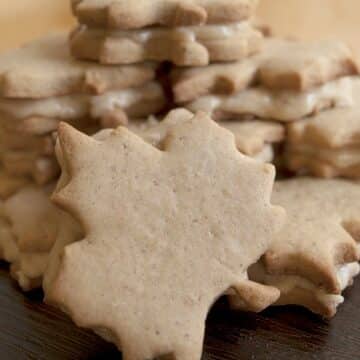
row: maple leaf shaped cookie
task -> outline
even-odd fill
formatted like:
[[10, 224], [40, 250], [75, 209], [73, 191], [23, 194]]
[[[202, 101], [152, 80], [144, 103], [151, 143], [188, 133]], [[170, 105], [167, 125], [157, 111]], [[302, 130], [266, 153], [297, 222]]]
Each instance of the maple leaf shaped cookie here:
[[124, 0], [72, 0], [73, 13], [78, 17], [80, 22], [93, 26], [123, 29], [129, 29], [140, 28], [152, 25], [177, 26], [202, 25], [206, 23], [224, 23], [241, 21], [250, 17], [254, 12], [259, 0], [147, 0], [132, 1]]
[[0, 96], [15, 99], [40, 99], [79, 93], [100, 94], [112, 90], [117, 90], [140, 86], [155, 78], [155, 66], [151, 64], [146, 64], [118, 67], [105, 67], [95, 63], [77, 61], [70, 54], [68, 43], [68, 33], [52, 34], [30, 42], [24, 46], [1, 54], [0, 61]]
[[360, 223], [360, 185], [355, 183], [342, 180], [322, 180], [307, 178], [298, 178], [293, 180], [277, 182], [274, 187], [273, 202], [282, 206], [286, 209], [288, 216], [285, 226], [275, 237], [273, 243], [264, 257], [266, 269], [271, 275], [297, 275], [310, 280], [314, 284], [328, 292], [339, 295], [343, 289], [339, 275], [338, 269], [345, 264], [359, 261]]
[[[336, 314], [338, 306], [344, 302], [343, 291], [353, 284], [354, 279], [360, 272], [359, 258], [360, 242], [360, 185], [352, 182], [341, 180], [330, 180], [326, 181], [312, 178], [297, 178], [289, 180], [277, 182], [274, 189], [273, 202], [282, 206], [286, 209], [288, 215], [286, 223], [282, 230], [275, 236], [274, 244], [263, 258], [249, 269], [248, 273], [251, 280], [264, 284], [277, 287], [281, 293], [280, 297], [273, 305], [301, 305], [326, 318], [331, 318]], [[242, 305], [237, 298], [230, 297], [230, 302], [235, 308]]]
[[148, 61], [162, 62], [168, 61], [178, 66], [204, 66], [214, 62], [231, 62], [241, 60], [259, 51], [262, 45], [263, 35], [248, 22], [223, 25], [208, 25], [182, 28], [177, 27], [169, 29], [161, 27], [127, 31], [113, 31], [83, 26], [78, 26], [72, 33], [70, 40], [71, 53], [75, 58], [85, 60], [93, 60], [108, 65], [141, 64]]
[[124, 359], [148, 359], [169, 354], [177, 359], [198, 359], [201, 355], [206, 315], [215, 300], [227, 290], [235, 291], [247, 301], [258, 301], [263, 294], [257, 294], [252, 283], [247, 280], [247, 269], [267, 250], [274, 232], [278, 230], [284, 219], [284, 210], [270, 205], [270, 199], [274, 178], [274, 167], [261, 164], [239, 153], [232, 135], [201, 112], [187, 122], [172, 128], [163, 143], [162, 150], [148, 144], [125, 128], [116, 129], [104, 142], [93, 139], [64, 124], [59, 127], [59, 142], [63, 158], [63, 168], [70, 181], [63, 181], [54, 195], [55, 202], [70, 212], [84, 226], [85, 238], [65, 248], [58, 273], [54, 281], [51, 297], [57, 305], [68, 312], [77, 325], [91, 328], [115, 342], [123, 351]]
[[331, 178], [339, 176], [360, 179], [360, 79], [353, 77], [351, 83], [353, 92], [355, 97], [353, 107], [335, 108], [326, 112], [322, 112], [309, 118], [288, 125], [288, 134], [285, 155], [287, 166], [291, 171], [302, 172], [306, 171], [321, 177]]
[[296, 92], [306, 92], [325, 85], [330, 82], [340, 78], [359, 74], [359, 69], [354, 55], [348, 46], [338, 41], [319, 41], [312, 43], [306, 43], [272, 37], [264, 39], [261, 51], [257, 54], [239, 62], [227, 63], [215, 63], [205, 67], [179, 68], [173, 68], [171, 77], [174, 96], [176, 104], [190, 102], [206, 95], [219, 95], [240, 93], [251, 85], [255, 84], [262, 88], [280, 91], [287, 90], [290, 94]]

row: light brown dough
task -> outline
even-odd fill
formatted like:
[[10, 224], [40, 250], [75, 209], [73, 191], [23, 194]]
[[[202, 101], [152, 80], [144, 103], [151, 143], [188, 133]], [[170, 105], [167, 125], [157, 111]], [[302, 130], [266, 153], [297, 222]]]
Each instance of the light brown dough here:
[[271, 119], [283, 122], [292, 122], [317, 113], [323, 110], [333, 107], [348, 107], [353, 105], [353, 90], [351, 78], [341, 78], [317, 88], [303, 92], [284, 90], [275, 91], [260, 87], [249, 88], [232, 95], [212, 95], [201, 97], [185, 105], [190, 111], [204, 111], [211, 115], [215, 120], [224, 120], [236, 117], [250, 115], [262, 119]]
[[338, 42], [330, 41], [320, 41], [312, 43], [303, 43], [277, 38], [265, 38], [261, 51], [257, 54], [239, 62], [224, 64], [212, 64], [206, 67], [183, 69], [174, 69], [172, 75], [173, 89], [175, 100], [178, 104], [192, 101], [202, 96], [207, 95], [235, 94], [255, 83], [263, 87], [276, 90], [306, 91], [341, 77], [360, 74], [354, 55], [346, 45]]
[[147, 27], [153, 25], [159, 25], [173, 27], [181, 26], [200, 25], [207, 23], [224, 23], [241, 21], [249, 18], [254, 14], [258, 1], [256, 0], [194, 0], [190, 1], [186, 0], [143, 0], [137, 1], [115, 0], [72, 0], [73, 13], [78, 17], [80, 22], [94, 27], [100, 27], [124, 29], [133, 29]]
[[218, 126], [203, 114], [197, 114], [193, 119], [172, 128], [164, 142], [163, 151], [146, 143], [123, 127], [116, 130], [104, 141], [92, 139], [64, 124], [59, 127], [59, 138], [65, 172], [69, 177], [62, 180], [53, 199], [84, 225], [85, 239], [65, 247], [60, 267], [51, 291], [51, 299], [68, 312], [77, 325], [99, 330], [122, 348], [124, 359], [148, 359], [163, 355], [174, 355], [180, 359], [200, 359], [206, 315], [216, 298], [232, 287], [247, 302], [250, 288], [253, 292], [253, 303], [265, 305], [276, 298], [276, 292], [254, 291], [255, 287], [247, 280], [246, 271], [266, 250], [272, 235], [280, 228], [284, 215], [282, 209], [274, 207], [269, 202], [274, 175], [273, 168], [250, 159], [239, 153], [230, 132]]
[[288, 125], [288, 132], [287, 145], [285, 151], [285, 156], [288, 168], [293, 171], [298, 172], [309, 172], [314, 175], [329, 178], [339, 176], [354, 178], [360, 178], [360, 82], [357, 78], [353, 81], [354, 103], [352, 107], [334, 109], [321, 113], [309, 118]]
[[58, 229], [58, 210], [51, 202], [49, 198], [54, 186], [49, 186], [45, 188], [33, 186], [27, 186], [20, 190], [15, 194], [10, 197], [4, 202], [3, 209], [4, 215], [10, 225], [20, 252], [34, 253], [45, 252], [49, 252], [54, 243]]
[[118, 67], [104, 67], [98, 64], [78, 61], [71, 57], [68, 48], [68, 34], [63, 34], [50, 35], [32, 42], [18, 49], [0, 55], [0, 96], [15, 98], [42, 98], [88, 92], [93, 93], [102, 93], [109, 90], [122, 89], [143, 85], [155, 77], [155, 69], [153, 65], [146, 64]]
[[[345, 301], [344, 296], [338, 294], [328, 293], [323, 289], [318, 287], [309, 279], [294, 275], [274, 275], [268, 274], [262, 262], [260, 262], [249, 269], [249, 277], [254, 281], [278, 288], [281, 292], [281, 296], [273, 305], [279, 306], [288, 305], [299, 305], [307, 308], [313, 312], [326, 318], [330, 318], [336, 315], [338, 307]], [[337, 272], [342, 291], [353, 284], [354, 278], [360, 273], [360, 265], [356, 262], [354, 262], [338, 267]], [[235, 298], [231, 298], [232, 304], [236, 309], [238, 306], [238, 300]]]
[[48, 262], [49, 256], [48, 252], [40, 253], [24, 253], [20, 252], [16, 260], [11, 263], [10, 270], [11, 275], [17, 282], [19, 286], [23, 291], [27, 292], [37, 288], [41, 287], [42, 283], [43, 274], [47, 266]]
[[338, 266], [358, 261], [360, 254], [359, 248], [360, 236], [360, 198], [360, 184], [339, 180], [323, 180], [308, 178], [298, 178], [292, 180], [277, 182], [275, 186], [272, 201], [286, 209], [287, 213], [287, 221], [282, 231], [276, 236], [272, 245], [265, 255], [264, 259], [266, 270], [272, 275], [296, 275], [309, 280], [316, 286], [331, 294], [341, 294], [342, 287], [337, 274]]
[[134, 64], [146, 61], [169, 61], [178, 66], [205, 66], [212, 62], [229, 62], [243, 59], [259, 51], [262, 46], [263, 35], [248, 23], [238, 23], [240, 24], [211, 25], [196, 27], [186, 27], [169, 29], [165, 28], [150, 28], [133, 31], [109, 31], [81, 26], [73, 31], [70, 40], [72, 54], [78, 59], [98, 61], [103, 64]]
[[103, 94], [97, 95], [74, 94], [67, 96], [54, 97], [43, 99], [0, 99], [0, 111], [12, 119], [24, 120], [32, 117], [49, 118], [67, 121], [75, 121], [76, 125], [76, 119], [90, 118], [88, 124], [94, 123], [96, 119], [100, 119], [119, 109], [123, 110], [127, 114], [132, 117], [144, 117], [161, 111], [164, 107], [166, 102], [166, 98], [162, 87], [156, 82], [150, 82], [140, 87], [107, 92]]

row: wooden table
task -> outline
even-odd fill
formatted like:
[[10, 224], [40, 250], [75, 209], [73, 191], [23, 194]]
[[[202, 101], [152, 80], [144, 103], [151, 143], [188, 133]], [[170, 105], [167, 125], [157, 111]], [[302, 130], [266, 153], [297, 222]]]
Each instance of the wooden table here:
[[[360, 359], [360, 280], [357, 284], [346, 292], [347, 301], [341, 308], [336, 318], [329, 323], [320, 319], [304, 309], [293, 307], [271, 308], [260, 315], [229, 311], [225, 300], [220, 300], [209, 316], [206, 336], [204, 360], [217, 360], [268, 359], [285, 360], [298, 359], [355, 360]], [[27, 295], [22, 294], [8, 276], [6, 264], [0, 264], [0, 360], [42, 359], [46, 360], [121, 359], [120, 353], [112, 345], [105, 342], [90, 332], [76, 328], [66, 316], [42, 303], [42, 293], [38, 291]]]

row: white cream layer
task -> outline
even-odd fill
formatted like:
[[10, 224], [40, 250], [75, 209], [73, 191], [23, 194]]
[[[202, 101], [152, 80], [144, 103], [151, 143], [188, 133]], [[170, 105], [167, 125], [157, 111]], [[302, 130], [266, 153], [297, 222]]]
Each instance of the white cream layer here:
[[23, 119], [35, 116], [63, 119], [65, 120], [81, 118], [89, 115], [95, 118], [100, 118], [119, 107], [125, 110], [128, 108], [137, 104], [141, 105], [141, 101], [150, 97], [157, 98], [162, 98], [163, 94], [162, 90], [159, 84], [155, 83], [150, 83], [141, 88], [135, 88], [124, 90], [108, 92], [104, 94], [97, 96], [79, 94], [70, 96], [55, 97], [37, 100], [28, 99], [24, 100], [12, 99], [0, 99], [0, 112], [4, 113], [16, 119]]
[[215, 111], [221, 111], [232, 114], [244, 115], [248, 114], [265, 119], [273, 119], [281, 121], [291, 121], [303, 118], [311, 114], [315, 111], [325, 106], [333, 105], [337, 107], [353, 106], [353, 91], [352, 80], [349, 78], [343, 78], [328, 83], [322, 86], [306, 92], [284, 91], [276, 91], [263, 88], [250, 88], [242, 91], [237, 94], [228, 96], [220, 96], [212, 95], [202, 97], [186, 105], [188, 109], [194, 112], [200, 110], [205, 111], [211, 114]]
[[[252, 269], [253, 273], [251, 277], [252, 280], [256, 280], [268, 285], [276, 287], [280, 290], [283, 295], [286, 295], [296, 288], [304, 289], [311, 292], [322, 304], [328, 304], [332, 307], [338, 307], [344, 300], [343, 295], [330, 294], [318, 287], [310, 281], [300, 276], [286, 275], [271, 275], [265, 272], [265, 270], [261, 264], [257, 264]], [[337, 279], [343, 292], [351, 283], [353, 278], [360, 273], [360, 265], [356, 262], [350, 263], [338, 267], [337, 272]]]
[[224, 40], [236, 36], [240, 36], [249, 33], [258, 33], [249, 22], [245, 21], [240, 23], [223, 24], [196, 26], [185, 26], [172, 28], [160, 27], [148, 27], [143, 29], [128, 31], [116, 30], [106, 31], [95, 29], [84, 28], [87, 33], [97, 37], [101, 36], [130, 39], [138, 43], [145, 44], [151, 40], [158, 38], [177, 39], [189, 42], [212, 40]]

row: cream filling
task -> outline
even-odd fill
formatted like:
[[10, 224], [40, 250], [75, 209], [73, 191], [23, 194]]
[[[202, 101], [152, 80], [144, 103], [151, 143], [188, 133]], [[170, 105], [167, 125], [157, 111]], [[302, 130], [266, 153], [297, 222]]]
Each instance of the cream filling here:
[[69, 119], [81, 117], [87, 114], [89, 106], [90, 96], [77, 94], [70, 96], [55, 97], [36, 100], [32, 100], [28, 99], [24, 100], [14, 99], [0, 99], [0, 111], [17, 119], [22, 119], [34, 116], [50, 117], [50, 118], [54, 117], [62, 119]]
[[360, 149], [333, 149], [315, 148], [309, 145], [299, 145], [292, 147], [291, 146], [289, 154], [293, 153], [298, 154], [302, 156], [309, 157], [310, 159], [315, 158], [319, 160], [324, 161], [339, 168], [349, 167], [357, 165], [360, 165]]
[[[336, 307], [344, 301], [343, 295], [330, 294], [318, 287], [310, 281], [300, 276], [288, 275], [271, 275], [266, 273], [264, 267], [257, 263], [253, 268], [252, 280], [259, 281], [267, 285], [277, 287], [283, 295], [289, 293], [296, 288], [300, 288], [312, 292], [317, 299], [321, 302]], [[337, 268], [337, 279], [343, 292], [351, 283], [352, 279], [360, 273], [360, 265], [356, 262], [343, 265]]]
[[322, 108], [331, 105], [338, 107], [343, 106], [353, 106], [353, 88], [351, 78], [343, 78], [328, 83], [315, 89], [305, 92], [283, 91], [275, 91], [262, 88], [251, 88], [240, 92], [232, 96], [218, 96], [212, 95], [202, 97], [186, 105], [186, 107], [193, 112], [201, 110], [211, 114], [216, 111], [221, 111], [232, 114], [249, 114], [262, 118], [273, 119], [283, 121], [291, 121], [305, 117]]
[[156, 83], [150, 83], [141, 89], [132, 88], [125, 90], [114, 92], [109, 92], [102, 95], [96, 96], [91, 99], [91, 113], [92, 117], [96, 118], [100, 118], [105, 115], [109, 112], [116, 110], [118, 108], [126, 109], [138, 103], [141, 107], [141, 101], [146, 99], [150, 97], [157, 98], [162, 98], [163, 94], [160, 86]]
[[36, 100], [0, 99], [0, 111], [17, 119], [23, 119], [35, 116], [63, 119], [65, 120], [80, 118], [90, 115], [95, 118], [100, 118], [109, 112], [115, 110], [117, 106], [126, 109], [138, 103], [141, 107], [141, 101], [149, 96], [158, 97], [163, 97], [161, 87], [156, 83], [150, 83], [143, 87], [110, 92], [97, 96], [78, 94], [69, 96], [55, 97]]
[[264, 148], [258, 153], [250, 157], [261, 162], [270, 163], [274, 160], [275, 154], [275, 152], [273, 146], [269, 144], [266, 144]]
[[213, 40], [223, 40], [247, 33], [258, 33], [252, 26], [250, 22], [245, 21], [240, 23], [223, 24], [196, 26], [185, 26], [172, 28], [160, 27], [149, 27], [142, 29], [129, 31], [113, 30], [104, 32], [102, 30], [85, 28], [86, 32], [94, 36], [106, 36], [118, 38], [127, 38], [141, 44], [145, 44], [153, 39], [160, 38], [173, 38], [189, 42]]

